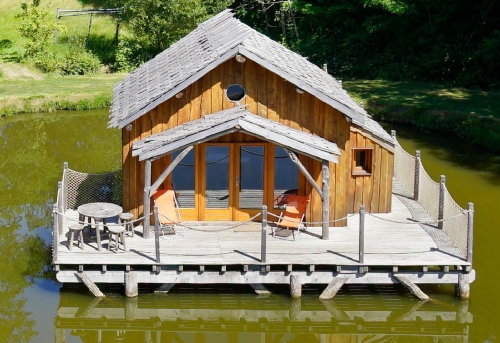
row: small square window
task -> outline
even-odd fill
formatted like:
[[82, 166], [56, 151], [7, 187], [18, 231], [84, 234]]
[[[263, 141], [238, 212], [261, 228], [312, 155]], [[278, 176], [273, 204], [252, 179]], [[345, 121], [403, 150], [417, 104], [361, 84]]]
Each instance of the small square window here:
[[352, 175], [371, 175], [372, 171], [372, 164], [373, 148], [352, 148]]

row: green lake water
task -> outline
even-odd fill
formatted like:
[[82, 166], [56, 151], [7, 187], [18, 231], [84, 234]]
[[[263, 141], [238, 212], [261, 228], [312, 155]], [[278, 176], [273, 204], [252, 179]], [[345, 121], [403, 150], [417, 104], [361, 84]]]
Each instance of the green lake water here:
[[[257, 296], [248, 288], [218, 287], [177, 288], [167, 295], [154, 295], [152, 289], [142, 288], [138, 298], [127, 300], [120, 285], [105, 288], [106, 298], [98, 303], [89, 292], [80, 287], [61, 287], [49, 269], [52, 218], [51, 211], [64, 161], [68, 162], [71, 169], [94, 173], [119, 169], [121, 162], [120, 131], [107, 129], [107, 110], [87, 112], [59, 112], [51, 114], [25, 115], [0, 120], [0, 342], [242, 342], [496, 342], [500, 332], [500, 298], [497, 292], [500, 276], [496, 269], [500, 264], [499, 243], [500, 187], [500, 157], [488, 155], [460, 140], [442, 135], [433, 135], [402, 127], [396, 128], [400, 142], [407, 151], [421, 150], [424, 167], [436, 181], [441, 173], [447, 175], [447, 187], [458, 203], [465, 208], [469, 200], [475, 203], [474, 267], [478, 277], [471, 287], [471, 299], [466, 301], [455, 299], [453, 286], [421, 287], [432, 297], [430, 302], [420, 303], [399, 286], [361, 287], [344, 287], [333, 301], [319, 302], [320, 287], [305, 287], [303, 299], [291, 301], [285, 288], [276, 288], [274, 294], [267, 297]], [[384, 125], [389, 131], [394, 125]]]

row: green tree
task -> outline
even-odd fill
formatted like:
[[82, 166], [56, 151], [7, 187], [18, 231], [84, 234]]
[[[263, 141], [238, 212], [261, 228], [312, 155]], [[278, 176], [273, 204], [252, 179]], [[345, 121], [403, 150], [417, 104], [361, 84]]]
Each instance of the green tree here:
[[123, 11], [123, 20], [125, 24], [129, 26], [134, 35], [142, 43], [142, 48], [150, 51], [153, 55], [162, 51], [194, 29], [196, 25], [215, 13], [228, 6], [233, 1], [227, 0], [212, 0], [208, 1], [196, 0], [178, 0], [174, 1], [156, 0], [124, 0]]
[[25, 54], [28, 57], [32, 57], [38, 55], [47, 53], [49, 51], [50, 41], [55, 29], [63, 31], [65, 29], [60, 25], [55, 23], [53, 19], [49, 17], [48, 6], [40, 6], [40, 0], [33, 0], [31, 4], [21, 3], [22, 13], [16, 16], [22, 19], [21, 25], [17, 28], [22, 36], [28, 39], [28, 41], [25, 46], [26, 51]]

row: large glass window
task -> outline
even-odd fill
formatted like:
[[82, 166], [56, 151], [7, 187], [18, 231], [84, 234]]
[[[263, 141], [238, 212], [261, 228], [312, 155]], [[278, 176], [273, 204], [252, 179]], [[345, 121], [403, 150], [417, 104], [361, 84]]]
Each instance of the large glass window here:
[[205, 188], [205, 208], [229, 208], [229, 155], [230, 151], [228, 146], [206, 146], [205, 155], [205, 177], [206, 181]]
[[[175, 191], [177, 195], [180, 208], [195, 208], [195, 158], [194, 149], [192, 149], [181, 161], [174, 169], [172, 172], [172, 187]], [[180, 151], [172, 153], [172, 160], [176, 158], [179, 155]]]
[[240, 146], [240, 161], [239, 186], [239, 209], [258, 209], [262, 208], [263, 200], [263, 184], [264, 162], [264, 146]]
[[288, 194], [297, 194], [298, 186], [298, 171], [297, 166], [293, 163], [284, 149], [279, 146], [275, 146], [274, 169], [274, 202], [273, 204], [274, 208], [283, 208], [286, 203]]

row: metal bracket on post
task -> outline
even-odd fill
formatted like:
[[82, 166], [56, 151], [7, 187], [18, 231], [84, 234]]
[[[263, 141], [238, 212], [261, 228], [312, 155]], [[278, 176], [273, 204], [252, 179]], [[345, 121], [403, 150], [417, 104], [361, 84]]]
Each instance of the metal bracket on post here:
[[438, 227], [441, 231], [443, 229], [444, 209], [444, 205], [445, 185], [446, 178], [445, 175], [441, 175], [440, 178], [439, 200], [438, 219]]
[[365, 207], [364, 205], [360, 205], [359, 216], [359, 263], [364, 263], [364, 233], [365, 213]]
[[266, 263], [266, 250], [267, 246], [266, 242], [267, 236], [267, 206], [263, 204], [262, 209], [262, 220], [261, 241], [261, 261], [262, 263]]
[[413, 200], [418, 201], [419, 197], [419, 182], [420, 168], [421, 154], [419, 150], [416, 151], [415, 162], [415, 168], [414, 187], [414, 195]]

